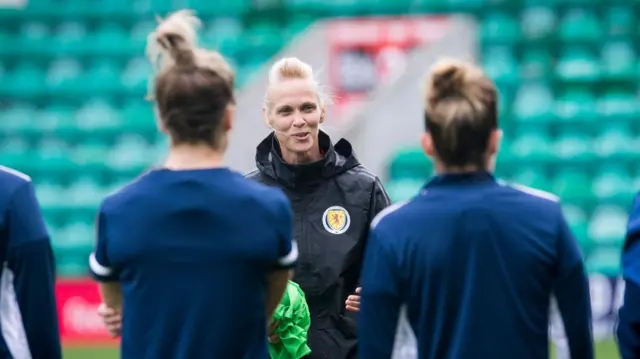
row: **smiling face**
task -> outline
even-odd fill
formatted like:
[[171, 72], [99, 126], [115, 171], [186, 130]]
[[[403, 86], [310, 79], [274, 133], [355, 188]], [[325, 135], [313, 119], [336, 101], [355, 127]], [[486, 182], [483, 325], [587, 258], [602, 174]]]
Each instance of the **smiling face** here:
[[319, 100], [317, 90], [313, 84], [306, 80], [300, 79], [291, 79], [271, 87], [268, 93], [269, 102], [264, 111], [264, 118], [268, 126], [273, 129], [281, 147], [283, 158], [302, 157], [316, 158], [315, 152], [319, 153], [318, 139], [319, 131], [319, 126], [324, 120], [324, 109]]

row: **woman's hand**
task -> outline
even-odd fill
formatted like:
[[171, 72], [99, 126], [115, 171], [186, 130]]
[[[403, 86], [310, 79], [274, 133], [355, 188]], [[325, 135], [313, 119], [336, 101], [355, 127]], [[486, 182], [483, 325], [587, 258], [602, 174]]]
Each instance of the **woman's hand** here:
[[275, 321], [269, 326], [268, 331], [268, 339], [270, 343], [279, 343], [280, 339], [277, 333], [275, 333], [280, 321]]
[[358, 312], [360, 308], [360, 299], [361, 287], [358, 287], [356, 290], [354, 295], [349, 295], [345, 303], [347, 310], [353, 312]]
[[103, 302], [98, 309], [98, 314], [102, 319], [103, 323], [110, 334], [113, 338], [120, 336], [121, 332], [122, 318], [120, 313], [114, 309], [108, 307]]

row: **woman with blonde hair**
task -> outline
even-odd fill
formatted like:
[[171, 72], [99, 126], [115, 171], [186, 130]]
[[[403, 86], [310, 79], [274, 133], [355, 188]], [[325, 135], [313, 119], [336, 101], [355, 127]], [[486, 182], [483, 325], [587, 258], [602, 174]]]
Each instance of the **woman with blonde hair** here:
[[[327, 134], [320, 130], [320, 125], [324, 122], [326, 97], [313, 75], [312, 67], [296, 58], [284, 58], [275, 63], [269, 73], [269, 82], [262, 111], [264, 122], [274, 131], [258, 145], [256, 155], [257, 169], [247, 174], [247, 178], [282, 189], [292, 204], [294, 216], [294, 238], [298, 244], [300, 258], [293, 281], [299, 284], [305, 294], [311, 317], [311, 325], [308, 335], [308, 342], [311, 352], [306, 359], [352, 359], [357, 357], [356, 318], [355, 313], [358, 309], [359, 280], [368, 227], [374, 216], [391, 203], [379, 179], [359, 163], [348, 141], [342, 139], [334, 145]], [[101, 313], [108, 329], [115, 335], [119, 334], [121, 319], [115, 311], [102, 306]], [[272, 323], [270, 341], [278, 342], [277, 328], [279, 323]]]
[[[357, 357], [356, 323], [351, 300], [345, 304], [350, 295], [357, 296], [360, 273], [368, 226], [377, 213], [389, 205], [389, 199], [379, 179], [359, 163], [348, 141], [342, 139], [334, 145], [327, 134], [319, 129], [325, 118], [326, 97], [314, 76], [311, 66], [296, 58], [283, 58], [274, 64], [269, 73], [269, 82], [263, 108], [263, 121], [274, 131], [257, 146], [256, 159], [257, 169], [246, 176], [264, 184], [281, 188], [292, 203], [294, 218], [294, 237], [299, 245], [299, 261], [293, 280], [299, 284], [306, 296], [311, 316], [311, 326], [308, 335], [310, 351], [309, 359], [351, 359]], [[277, 336], [272, 336], [271, 341], [278, 341]]]
[[150, 58], [159, 62], [152, 95], [156, 103], [159, 128], [170, 137], [169, 154], [162, 168], [151, 170], [103, 201], [97, 218], [97, 244], [90, 260], [91, 271], [99, 283], [103, 300], [118, 322], [122, 319], [121, 357], [125, 359], [250, 358], [267, 358], [267, 324], [284, 291], [289, 275], [289, 269], [297, 263], [297, 248], [292, 239], [292, 217], [290, 204], [282, 191], [250, 181], [224, 167], [223, 159], [235, 111], [233, 71], [219, 53], [197, 48], [195, 31], [200, 21], [189, 11], [180, 11], [161, 21], [156, 30], [149, 38]]
[[445, 60], [434, 67], [427, 81], [424, 118], [426, 131], [422, 136], [422, 148], [434, 163], [437, 175], [426, 184], [418, 196], [406, 203], [393, 206], [376, 217], [372, 224], [365, 256], [362, 283], [362, 301], [359, 326], [359, 356], [368, 359], [390, 359], [400, 308], [404, 305], [418, 344], [418, 357], [422, 359], [463, 359], [490, 358], [546, 359], [549, 354], [548, 332], [551, 296], [555, 296], [563, 320], [572, 359], [593, 359], [589, 290], [581, 254], [564, 218], [557, 198], [551, 194], [525, 187], [505, 185], [494, 178], [492, 173], [502, 134], [498, 126], [497, 91], [493, 82], [477, 66]]

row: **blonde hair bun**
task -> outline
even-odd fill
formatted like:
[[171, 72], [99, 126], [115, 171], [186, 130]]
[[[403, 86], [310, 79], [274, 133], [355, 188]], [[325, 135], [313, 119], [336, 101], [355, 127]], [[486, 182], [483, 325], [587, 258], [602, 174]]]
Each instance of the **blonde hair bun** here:
[[269, 84], [274, 85], [278, 84], [285, 80], [296, 79], [309, 80], [316, 84], [317, 84], [315, 80], [312, 67], [308, 64], [295, 57], [290, 57], [286, 58], [283, 58], [274, 63], [269, 72]]
[[471, 64], [465, 63], [455, 60], [442, 60], [434, 65], [431, 71], [431, 75], [427, 81], [427, 102], [432, 105], [442, 100], [450, 98], [463, 98], [468, 100], [473, 103], [477, 102], [482, 98], [486, 88], [486, 77], [481, 69]]

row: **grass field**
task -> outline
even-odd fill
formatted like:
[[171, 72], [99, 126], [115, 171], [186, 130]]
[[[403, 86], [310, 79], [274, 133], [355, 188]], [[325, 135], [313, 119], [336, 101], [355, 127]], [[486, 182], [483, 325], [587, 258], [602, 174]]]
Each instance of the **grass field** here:
[[[66, 359], [118, 359], [119, 357], [117, 348], [109, 347], [65, 347], [63, 358]], [[596, 345], [596, 359], [619, 359], [616, 346], [613, 341], [604, 341], [606, 342], [601, 342]]]

